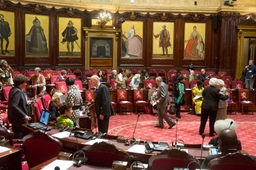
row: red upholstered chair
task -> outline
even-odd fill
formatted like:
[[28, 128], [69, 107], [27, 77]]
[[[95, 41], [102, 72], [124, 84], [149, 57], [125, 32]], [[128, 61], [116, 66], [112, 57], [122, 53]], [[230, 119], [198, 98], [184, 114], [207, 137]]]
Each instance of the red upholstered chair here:
[[137, 113], [137, 107], [143, 107], [148, 105], [148, 102], [144, 101], [143, 98], [143, 90], [133, 90], [134, 94], [134, 101], [135, 109], [135, 113]]
[[197, 80], [192, 80], [190, 83], [190, 88], [193, 89], [196, 84], [197, 86]]
[[9, 94], [10, 91], [13, 86], [9, 85], [5, 85], [7, 86], [4, 86], [2, 90], [3, 96], [1, 103], [2, 104], [8, 104]]
[[61, 91], [63, 94], [67, 94], [68, 91], [66, 83], [64, 80], [60, 80], [60, 81], [55, 82], [56, 89]]
[[35, 116], [36, 121], [39, 121], [41, 114], [42, 110], [44, 109], [43, 106], [42, 100], [39, 96], [35, 101], [34, 105], [35, 113], [36, 118]]
[[70, 77], [74, 79], [76, 79], [77, 78], [75, 74], [70, 74], [66, 75], [66, 78]]
[[87, 70], [87, 69], [83, 71], [84, 79], [87, 80], [89, 79], [87, 78], [90, 78], [93, 74], [94, 73], [90, 70]]
[[127, 82], [126, 87], [130, 89], [131, 89], [131, 88], [130, 84], [132, 79], [131, 79], [127, 80]]
[[54, 73], [54, 75], [60, 75], [62, 70], [55, 70]]
[[213, 71], [208, 71], [205, 73], [209, 74], [210, 77], [212, 77], [217, 74]]
[[75, 79], [74, 84], [81, 92], [83, 89], [82, 81], [79, 79]]
[[44, 110], [49, 110], [49, 106], [52, 98], [50, 94], [46, 93], [47, 94], [44, 94], [41, 98]]
[[209, 86], [209, 80], [208, 79], [203, 82], [204, 86], [205, 87]]
[[56, 78], [60, 75], [51, 75], [50, 82], [52, 84], [54, 84], [56, 80]]
[[243, 89], [244, 87], [244, 82], [240, 80], [235, 80], [233, 81], [232, 82], [232, 89]]
[[[129, 154], [116, 148], [116, 146], [110, 143], [105, 142], [101, 142], [99, 143], [97, 142], [90, 146], [86, 146], [82, 149], [88, 159], [88, 162], [86, 162], [90, 165], [94, 165], [102, 167], [111, 168], [112, 166], [113, 161], [117, 160], [120, 161], [124, 161], [130, 163], [130, 161]], [[105, 158], [103, 159], [98, 159], [100, 158]]]
[[226, 75], [222, 77], [222, 80], [232, 82], [232, 76], [226, 76]]
[[254, 104], [251, 100], [250, 102], [249, 95], [249, 90], [247, 89], [239, 89], [238, 92], [239, 103], [240, 103], [242, 109], [242, 113], [243, 115], [244, 107], [247, 107], [252, 106], [252, 113], [253, 115], [254, 108]]
[[44, 70], [42, 73], [46, 79], [50, 79], [51, 75], [55, 74], [54, 73], [54, 70], [50, 70], [46, 69], [48, 70]]
[[157, 75], [157, 71], [154, 69], [150, 69], [149, 72], [149, 77], [154, 79]]
[[231, 153], [219, 158], [214, 159], [209, 162], [209, 166], [211, 170], [255, 170], [256, 168], [256, 160], [252, 159], [249, 155], [241, 153], [242, 152], [238, 152], [234, 153]]
[[110, 84], [110, 85], [112, 89], [116, 89], [116, 79], [111, 79]]
[[90, 80], [90, 77], [88, 80], [88, 89], [95, 89], [95, 88], [92, 84]]
[[26, 76], [30, 79], [35, 72], [34, 70], [30, 70], [26, 71]]
[[12, 73], [12, 77], [14, 78], [17, 74], [21, 74], [21, 72], [17, 70], [14, 70]]
[[218, 74], [220, 78], [221, 78], [226, 75], [227, 75], [227, 72], [223, 71], [219, 71]]
[[231, 90], [227, 90], [229, 97], [228, 103], [228, 107], [232, 107], [230, 108], [235, 107], [235, 115], [237, 111], [237, 102], [233, 101], [232, 94], [233, 91]]
[[82, 79], [82, 71], [79, 69], [75, 69], [73, 72], [73, 74], [77, 77], [75, 78]]
[[163, 77], [162, 78], [165, 83], [167, 79], [166, 77], [166, 73], [165, 70], [161, 69], [157, 71], [157, 76]]
[[122, 108], [129, 108], [131, 113], [132, 109], [132, 102], [128, 101], [127, 98], [127, 91], [125, 90], [118, 89], [117, 92], [117, 102], [119, 106], [120, 113], [122, 113]]
[[185, 78], [189, 75], [189, 71], [182, 70], [181, 72], [181, 76], [185, 77]]
[[183, 82], [186, 90], [187, 89], [189, 88], [189, 84], [188, 80], [184, 80]]
[[194, 74], [197, 78], [198, 77], [200, 76], [201, 72], [202, 71], [196, 70], [195, 69]]
[[60, 152], [61, 152], [62, 144], [58, 139], [52, 137], [46, 133], [41, 131], [36, 131], [31, 134], [27, 135], [23, 138], [23, 151], [25, 155], [28, 165], [30, 169], [33, 167], [55, 157], [57, 157]]
[[86, 90], [85, 93], [85, 101], [88, 102], [94, 102], [95, 98], [95, 91], [93, 90]]
[[226, 80], [224, 82], [226, 88], [229, 89], [230, 89], [230, 83], [232, 83]]
[[176, 168], [187, 168], [190, 170], [195, 170], [195, 169], [200, 167], [198, 160], [184, 151], [183, 151], [176, 149], [172, 149], [168, 150], [165, 150], [159, 154], [152, 156], [149, 159], [148, 166], [148, 170], [170, 170]]
[[176, 75], [176, 70], [169, 70], [168, 73], [168, 83], [169, 89], [172, 89], [172, 80], [175, 75]]
[[156, 84], [155, 86], [155, 80], [151, 79], [146, 79], [144, 82], [144, 88], [149, 89], [155, 88]]

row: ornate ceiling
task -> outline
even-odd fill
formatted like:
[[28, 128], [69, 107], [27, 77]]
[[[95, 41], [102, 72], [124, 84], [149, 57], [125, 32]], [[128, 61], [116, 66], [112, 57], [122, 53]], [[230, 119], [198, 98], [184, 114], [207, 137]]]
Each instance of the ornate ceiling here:
[[[117, 10], [121, 13], [125, 11], [133, 11], [148, 12], [152, 13], [159, 12], [186, 13], [191, 12], [212, 13], [216, 13], [221, 11], [230, 12], [238, 12], [242, 14], [254, 13], [256, 10], [256, 0], [238, 0], [234, 3], [234, 7], [224, 6], [223, 4], [223, 0], [43, 0], [10, 0], [11, 2], [16, 3], [20, 2], [22, 4], [39, 4], [48, 7], [63, 8], [67, 7], [90, 11], [94, 10], [105, 9], [112, 12], [116, 12]], [[135, 1], [132, 4], [131, 1]]]

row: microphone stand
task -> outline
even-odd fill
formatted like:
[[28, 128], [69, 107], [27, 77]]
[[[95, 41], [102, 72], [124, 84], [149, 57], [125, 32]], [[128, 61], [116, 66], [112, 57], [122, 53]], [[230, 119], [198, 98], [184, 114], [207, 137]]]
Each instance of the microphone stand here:
[[201, 151], [200, 160], [201, 158], [200, 163], [200, 170], [201, 170], [202, 161], [203, 147], [204, 140], [205, 136], [204, 132], [202, 135], [202, 140]]
[[177, 141], [177, 135], [178, 131], [177, 133], [178, 127], [178, 117], [176, 117], [176, 134], [175, 139], [176, 137], [175, 144], [175, 148], [177, 149], [178, 148]]
[[137, 126], [138, 120], [140, 116], [140, 113], [138, 113], [138, 115], [135, 126], [133, 133], [132, 139], [130, 139], [130, 143], [133, 144], [137, 141], [136, 140], [134, 137], [135, 131]]

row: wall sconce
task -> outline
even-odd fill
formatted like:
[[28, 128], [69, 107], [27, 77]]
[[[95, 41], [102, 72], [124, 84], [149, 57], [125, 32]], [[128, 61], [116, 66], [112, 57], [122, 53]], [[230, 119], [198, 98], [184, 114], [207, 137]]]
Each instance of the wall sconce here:
[[98, 17], [97, 17], [100, 21], [97, 22], [97, 23], [101, 28], [105, 28], [106, 25], [112, 18], [109, 12], [108, 14], [105, 9], [105, 11], [104, 12], [100, 12]]

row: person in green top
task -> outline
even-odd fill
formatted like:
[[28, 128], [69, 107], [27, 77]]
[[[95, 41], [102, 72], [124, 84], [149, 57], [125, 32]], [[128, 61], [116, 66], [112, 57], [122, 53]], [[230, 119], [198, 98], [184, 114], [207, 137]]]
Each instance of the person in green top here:
[[74, 123], [71, 118], [72, 114], [72, 108], [71, 106], [63, 105], [59, 108], [60, 116], [58, 116], [56, 120], [57, 120], [56, 125], [59, 126], [68, 126], [72, 128], [74, 127]]
[[179, 76], [176, 81], [177, 87], [178, 85], [178, 90], [179, 94], [178, 96], [174, 96], [174, 101], [176, 109], [176, 118], [181, 118], [180, 113], [180, 107], [181, 107], [180, 105], [184, 103], [184, 102], [185, 86], [183, 82], [184, 81], [184, 77], [183, 76]]

